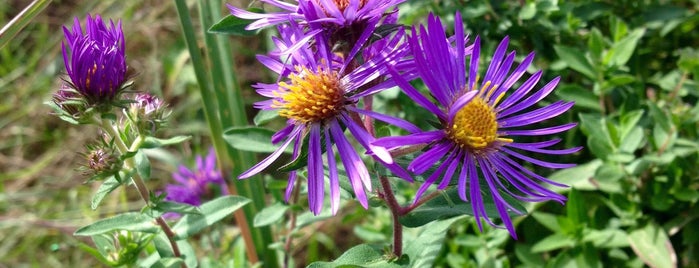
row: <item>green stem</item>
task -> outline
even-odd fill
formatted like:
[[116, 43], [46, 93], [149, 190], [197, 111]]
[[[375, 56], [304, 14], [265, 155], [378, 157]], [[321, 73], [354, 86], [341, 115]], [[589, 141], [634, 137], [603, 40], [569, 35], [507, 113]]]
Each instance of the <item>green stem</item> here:
[[[175, 0], [177, 10], [202, 97], [204, 112], [211, 133], [211, 137], [217, 154], [221, 170], [232, 170], [232, 174], [241, 174], [245, 165], [256, 162], [253, 154], [234, 150], [223, 141], [223, 130], [233, 126], [243, 126], [248, 124], [243, 100], [232, 70], [233, 65], [230, 45], [227, 40], [206, 33], [206, 28], [212, 24], [214, 16], [221, 16], [220, 0], [205, 0], [199, 1], [200, 17], [204, 33], [207, 57], [202, 57], [197, 41], [196, 36], [185, 0]], [[264, 266], [269, 267], [279, 266], [276, 257], [276, 252], [267, 246], [273, 243], [270, 227], [252, 228], [251, 223], [256, 213], [266, 206], [265, 193], [262, 179], [241, 180], [233, 179], [231, 186], [231, 193], [251, 198], [253, 202], [234, 214], [247, 248], [248, 257], [253, 264], [258, 261], [257, 252], [264, 260]]]
[[[103, 119], [101, 122], [102, 129], [108, 133], [114, 140], [118, 151], [122, 154], [132, 151], [138, 150], [144, 139], [141, 135], [134, 141], [131, 147], [128, 147], [122, 138], [119, 131], [109, 120]], [[141, 177], [137, 172], [133, 172], [131, 178], [140, 196], [147, 206], [151, 206], [149, 191], [145, 183]], [[168, 238], [172, 248], [174, 256], [179, 258], [181, 255], [179, 248], [174, 238], [175, 234], [162, 217], [157, 217], [156, 221]], [[132, 157], [124, 160], [124, 168], [128, 170], [133, 170], [135, 167], [134, 159]]]

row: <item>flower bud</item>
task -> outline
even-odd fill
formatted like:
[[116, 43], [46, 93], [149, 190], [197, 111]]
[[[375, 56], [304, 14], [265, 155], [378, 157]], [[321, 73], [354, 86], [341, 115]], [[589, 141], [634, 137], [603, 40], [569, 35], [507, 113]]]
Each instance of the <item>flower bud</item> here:
[[52, 95], [52, 102], [62, 111], [66, 114], [72, 116], [77, 116], [84, 108], [84, 102], [83, 102], [80, 94], [76, 91], [72, 89], [66, 84], [62, 84], [61, 88]]
[[141, 132], [148, 132], [153, 133], [164, 124], [165, 119], [168, 115], [165, 108], [166, 106], [162, 100], [154, 96], [147, 93], [137, 93], [133, 98], [132, 102], [128, 110], [128, 115], [131, 120], [136, 126], [137, 129]]
[[93, 18], [88, 14], [85, 23], [86, 32], [83, 32], [79, 19], [75, 18], [72, 29], [63, 26], [66, 42], [62, 43], [64, 61], [70, 81], [71, 86], [85, 98], [90, 105], [110, 104], [119, 94], [126, 79], [127, 65], [126, 66], [124, 37], [120, 21], [115, 25], [111, 19], [109, 27], [103, 22], [101, 17], [97, 15]]

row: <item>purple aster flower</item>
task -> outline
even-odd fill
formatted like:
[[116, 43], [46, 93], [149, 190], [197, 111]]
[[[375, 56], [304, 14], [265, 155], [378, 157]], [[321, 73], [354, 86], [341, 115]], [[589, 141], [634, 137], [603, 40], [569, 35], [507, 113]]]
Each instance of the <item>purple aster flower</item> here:
[[201, 205], [203, 197], [210, 193], [209, 188], [212, 184], [218, 186], [221, 190], [221, 194], [226, 195], [228, 194], [227, 186], [220, 171], [216, 167], [216, 156], [214, 150], [210, 149], [208, 155], [204, 158], [197, 156], [196, 161], [196, 165], [194, 169], [190, 169], [183, 165], [179, 166], [178, 171], [172, 174], [175, 184], [166, 185], [165, 191], [167, 195], [165, 200], [189, 204], [195, 206]]
[[[399, 61], [408, 52], [407, 45], [400, 45], [405, 32], [399, 31], [382, 50], [359, 66], [331, 52], [326, 40], [319, 38], [316, 43], [317, 47], [313, 50], [304, 44], [287, 56], [276, 58], [268, 56], [257, 56], [262, 63], [279, 74], [283, 80], [275, 84], [265, 84], [261, 83], [254, 85], [258, 93], [271, 99], [256, 103], [256, 107], [266, 110], [277, 110], [280, 116], [287, 118], [287, 125], [272, 137], [272, 143], [283, 143], [278, 149], [262, 161], [240, 175], [240, 178], [247, 178], [260, 172], [274, 162], [290, 144], [293, 144], [293, 159], [300, 157], [302, 145], [307, 138], [308, 197], [310, 209], [314, 214], [319, 214], [323, 207], [326, 169], [329, 178], [330, 186], [331, 210], [334, 215], [338, 211], [340, 198], [338, 164], [344, 166], [354, 192], [361, 205], [367, 208], [368, 203], [365, 191], [371, 191], [371, 179], [366, 166], [344, 133], [347, 128], [358, 143], [366, 149], [368, 154], [406, 180], [412, 180], [408, 173], [395, 163], [385, 148], [373, 145], [374, 137], [364, 128], [360, 116], [368, 116], [417, 130], [415, 126], [407, 122], [370, 111], [358, 108], [357, 104], [362, 97], [389, 87], [390, 83], [381, 82], [381, 76], [386, 70], [387, 66]], [[301, 27], [280, 26], [280, 38], [274, 40], [279, 51], [284, 51], [303, 35]], [[287, 201], [297, 178], [297, 171], [290, 171], [286, 195]], [[340, 164], [335, 158], [339, 154]]]
[[64, 33], [68, 46], [64, 43], [62, 44], [64, 61], [71, 85], [92, 104], [99, 104], [109, 102], [117, 96], [125, 80], [127, 68], [125, 57], [125, 50], [124, 37], [121, 27], [121, 20], [115, 25], [111, 19], [109, 27], [103, 22], [101, 17], [97, 14], [93, 19], [89, 14], [86, 19], [84, 34], [78, 18], [75, 18], [72, 30], [64, 26]]
[[[536, 159], [524, 154], [529, 152], [553, 155], [562, 155], [576, 152], [582, 148], [558, 149], [546, 148], [559, 143], [560, 139], [528, 143], [516, 141], [518, 136], [539, 136], [559, 133], [575, 127], [576, 123], [537, 129], [532, 129], [528, 126], [553, 118], [565, 112], [573, 106], [573, 102], [558, 101], [544, 107], [527, 110], [552, 92], [559, 81], [558, 77], [536, 91], [534, 87], [541, 78], [542, 72], [538, 71], [514, 90], [513, 85], [520, 79], [532, 61], [534, 54], [530, 54], [510, 73], [515, 57], [515, 52], [506, 53], [508, 38], [504, 39], [497, 48], [481, 82], [479, 76], [480, 39], [476, 37], [474, 45], [467, 47], [460, 14], [456, 13], [455, 37], [448, 39], [439, 18], [431, 14], [426, 27], [414, 28], [408, 42], [413, 52], [417, 74], [424, 82], [437, 105], [421, 94], [394, 70], [389, 70], [395, 80], [408, 96], [437, 116], [442, 125], [441, 129], [410, 134], [405, 136], [381, 138], [373, 144], [390, 148], [422, 144], [429, 144], [426, 150], [409, 164], [408, 170], [421, 175], [441, 160], [439, 167], [428, 177], [417, 193], [416, 200], [441, 177], [438, 189], [446, 188], [455, 174], [458, 179], [457, 186], [461, 199], [471, 202], [478, 225], [482, 231], [481, 217], [495, 227], [484, 207], [484, 193], [493, 199], [499, 215], [510, 234], [516, 239], [516, 234], [508, 212], [523, 214], [503, 198], [504, 193], [521, 201], [536, 202], [553, 200], [564, 204], [566, 198], [538, 184], [542, 182], [561, 187], [566, 186], [550, 180], [527, 169], [518, 162], [524, 161], [538, 166], [555, 169], [573, 167], [573, 164], [552, 163]], [[466, 69], [466, 57], [470, 53], [470, 68]]]
[[277, 7], [282, 11], [263, 14], [250, 12], [230, 5], [228, 7], [232, 15], [241, 18], [255, 21], [246, 27], [247, 30], [254, 30], [269, 26], [296, 22], [303, 26], [308, 26], [309, 33], [304, 34], [304, 43], [317, 35], [322, 34], [333, 43], [343, 42], [351, 45], [365, 42], [380, 21], [389, 13], [394, 11], [397, 5], [406, 0], [300, 0], [295, 3], [289, 3], [277, 0], [259, 0]]

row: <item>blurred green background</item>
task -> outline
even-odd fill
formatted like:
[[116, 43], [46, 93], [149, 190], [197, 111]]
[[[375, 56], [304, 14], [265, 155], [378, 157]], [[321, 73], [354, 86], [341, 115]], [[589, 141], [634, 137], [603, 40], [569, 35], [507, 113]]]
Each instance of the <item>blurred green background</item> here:
[[[409, 25], [423, 22], [429, 12], [439, 14], [447, 25], [453, 25], [454, 11], [461, 11], [468, 33], [482, 37], [485, 55], [490, 55], [503, 36], [510, 36], [510, 48], [517, 51], [518, 61], [531, 51], [537, 52], [533, 69], [544, 69], [545, 82], [559, 75], [563, 79], [555, 93], [543, 102], [548, 103], [561, 99], [577, 101], [574, 109], [546, 125], [576, 121], [580, 126], [562, 135], [566, 147], [586, 146], [580, 153], [551, 161], [579, 163], [579, 167], [556, 172], [531, 166], [536, 172], [572, 186], [561, 190], [570, 198], [566, 206], [551, 203], [528, 205], [529, 215], [516, 219], [519, 240], [512, 240], [506, 231], [489, 228], [480, 234], [472, 218], [461, 219], [449, 229], [445, 239], [436, 239], [433, 244], [436, 267], [699, 267], [699, 139], [699, 109], [696, 104], [699, 93], [699, 30], [698, 1], [519, 1], [411, 0], [401, 5], [400, 21]], [[72, 25], [73, 17], [90, 13], [123, 20], [129, 67], [137, 73], [134, 89], [153, 92], [166, 100], [173, 112], [169, 127], [162, 136], [191, 135], [195, 138], [183, 145], [154, 152], [154, 174], [151, 189], [158, 189], [170, 180], [170, 173], [181, 163], [191, 163], [194, 154], [205, 152], [210, 143], [194, 76], [172, 1], [54, 1], [0, 50], [0, 117], [0, 267], [93, 267], [99, 263], [77, 247], [82, 238], [71, 236], [75, 228], [111, 214], [141, 208], [137, 198], [122, 192], [114, 193], [98, 211], [92, 211], [88, 203], [97, 185], [83, 185], [85, 177], [75, 170], [83, 162], [80, 153], [98, 132], [93, 128], [76, 128], [51, 116], [49, 107], [43, 104], [60, 84], [64, 69], [60, 47], [63, 25]], [[308, 224], [306, 235], [296, 240], [292, 254], [298, 265], [336, 258], [346, 249], [358, 243], [390, 244], [389, 212], [375, 207], [369, 213], [352, 203], [332, 219]], [[265, 42], [262, 36], [232, 38], [239, 82], [243, 87], [246, 104], [259, 100], [249, 85], [258, 81], [271, 82], [274, 78], [253, 57], [265, 51]], [[377, 110], [411, 119], [424, 118], [411, 100], [392, 90], [376, 97]], [[29, 0], [0, 2], [0, 25], [4, 25], [29, 4]], [[411, 200], [414, 187], [401, 184], [404, 202]], [[202, 256], [229, 249], [200, 247], [198, 252]], [[274, 187], [268, 192], [278, 198], [281, 191]], [[249, 0], [227, 2], [244, 7]], [[278, 231], [285, 225], [283, 221], [275, 224]], [[250, 106], [249, 115], [257, 113]]]

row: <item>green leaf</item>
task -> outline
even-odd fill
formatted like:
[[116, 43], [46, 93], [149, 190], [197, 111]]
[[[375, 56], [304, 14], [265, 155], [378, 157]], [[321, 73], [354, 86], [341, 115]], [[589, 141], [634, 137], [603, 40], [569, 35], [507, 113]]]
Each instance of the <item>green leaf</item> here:
[[278, 117], [279, 117], [279, 115], [277, 110], [260, 110], [255, 116], [253, 120], [254, 124], [258, 126], [262, 125]]
[[183, 239], [189, 237], [194, 234], [222, 219], [236, 211], [238, 209], [250, 202], [248, 198], [237, 196], [230, 195], [226, 196], [223, 196], [205, 203], [200, 206], [201, 215], [193, 214], [188, 214], [184, 216], [172, 227], [176, 235], [176, 239]]
[[[399, 220], [401, 224], [407, 227], [418, 227], [437, 220], [441, 220], [463, 215], [473, 215], [472, 204], [462, 201], [459, 196], [458, 189], [454, 187], [443, 192], [443, 194], [435, 198], [416, 208], [409, 213], [401, 217]], [[482, 192], [484, 198], [483, 201], [487, 215], [492, 218], [500, 218], [496, 207], [489, 193]], [[525, 212], [526, 210], [520, 203], [507, 195], [502, 195], [504, 199], [512, 205], [518, 210]]]
[[0, 48], [2, 48], [13, 39], [16, 34], [17, 34], [37, 16], [53, 1], [49, 0], [36, 0], [38, 1], [33, 1], [24, 8], [20, 13], [10, 20], [10, 18], [3, 18], [4, 21], [10, 21], [0, 29]]
[[136, 168], [137, 173], [145, 180], [149, 180], [151, 175], [151, 167], [149, 159], [143, 151], [144, 150], [138, 150], [134, 157], [134, 161]]
[[112, 175], [102, 183], [94, 195], [91, 202], [91, 208], [94, 210], [98, 207], [102, 200], [110, 193], [117, 188], [122, 184]]
[[601, 230], [587, 229], [583, 232], [583, 242], [589, 242], [600, 248], [621, 248], [629, 246], [629, 241], [628, 236], [626, 232], [622, 230], [613, 228]]
[[413, 239], [409, 239], [406, 234], [404, 246], [404, 253], [408, 255], [410, 262], [409, 267], [434, 267], [434, 262], [441, 250], [446, 236], [451, 225], [457, 221], [466, 218], [465, 217], [457, 217], [446, 220], [438, 221], [434, 221], [421, 228], [421, 232]]
[[167, 257], [159, 259], [157, 262], [154, 263], [152, 267], [158, 267], [171, 268], [182, 267], [182, 264], [184, 264], [184, 262], [182, 259], [174, 257]]
[[534, 219], [545, 227], [553, 232], [559, 232], [561, 231], [561, 227], [559, 223], [558, 218], [556, 215], [544, 212], [538, 211], [535, 212], [530, 215], [534, 218]]
[[353, 229], [354, 234], [363, 241], [367, 243], [381, 243], [387, 241], [387, 237], [382, 230], [377, 230], [373, 229], [368, 226], [359, 225], [355, 225]]
[[590, 114], [580, 114], [579, 116], [583, 133], [588, 137], [587, 143], [588, 145], [588, 149], [599, 158], [605, 159], [612, 153], [616, 151], [606, 120], [598, 115]]
[[521, 9], [518, 16], [520, 20], [528, 20], [533, 18], [536, 14], [537, 10], [536, 6], [536, 2], [529, 2], [525, 4], [524, 4]]
[[108, 266], [112, 266], [113, 267], [117, 265], [117, 263], [109, 260], [104, 257], [97, 249], [93, 248], [88, 245], [84, 243], [80, 243], [79, 242], [78, 247], [87, 253], [91, 255], [101, 262]]
[[281, 219], [289, 208], [289, 206], [281, 203], [276, 203], [265, 208], [260, 211], [255, 217], [253, 222], [253, 226], [256, 227], [266, 226], [274, 223]]
[[572, 188], [568, 195], [568, 200], [566, 204], [566, 214], [568, 218], [572, 221], [577, 223], [582, 226], [588, 223], [587, 211], [584, 198], [582, 196], [575, 188]]
[[228, 15], [222, 19], [218, 22], [213, 25], [208, 29], [208, 33], [218, 34], [222, 34], [238, 36], [252, 36], [258, 34], [260, 30], [259, 29], [250, 31], [245, 29], [252, 21], [239, 18], [232, 15]]
[[134, 212], [128, 212], [104, 219], [95, 222], [86, 226], [82, 227], [75, 231], [74, 235], [81, 236], [89, 236], [96, 235], [116, 230], [139, 231], [137, 232], [155, 233], [160, 230], [154, 219], [143, 214]]
[[153, 137], [146, 137], [140, 148], [148, 149], [149, 148], [156, 148], [171, 145], [178, 144], [188, 140], [192, 137], [190, 136], [176, 136], [171, 138], [165, 139], [161, 139]]
[[645, 136], [644, 132], [642, 128], [638, 126], [633, 128], [623, 137], [619, 146], [619, 151], [626, 153], [633, 153], [637, 149], [642, 146]]
[[593, 66], [585, 56], [585, 53], [575, 48], [565, 46], [561, 45], [553, 45], [557, 55], [566, 63], [568, 67], [581, 73], [587, 77], [591, 79], [596, 80], [597, 74]]
[[564, 100], [569, 101], [575, 101], [575, 107], [580, 107], [600, 112], [602, 111], [598, 98], [591, 90], [587, 89], [575, 84], [568, 84], [560, 86], [556, 89], [555, 94]]
[[517, 259], [521, 261], [526, 267], [545, 267], [546, 262], [541, 254], [536, 254], [531, 251], [531, 245], [522, 243], [516, 243], [514, 252], [517, 257]]
[[330, 262], [313, 262], [306, 268], [324, 268], [347, 267], [385, 267], [389, 268], [394, 267], [402, 267], [401, 265], [391, 262], [386, 258], [384, 256], [383, 252], [378, 250], [367, 244], [361, 244], [352, 248], [351, 248], [334, 261]]
[[661, 227], [654, 223], [648, 223], [647, 225], [639, 229], [630, 232], [628, 236], [631, 247], [640, 259], [649, 266], [658, 268], [671, 267], [677, 267], [677, 258], [673, 246], [664, 230]]
[[[579, 165], [575, 167], [561, 170], [555, 172], [548, 177], [550, 180], [565, 184], [566, 184], [579, 190], [597, 190], [596, 186], [592, 184], [590, 179], [594, 177], [596, 170], [604, 163], [598, 158], [587, 163]], [[558, 192], [567, 191], [567, 189], [547, 184], [545, 187], [552, 189]]]
[[537, 253], [545, 252], [562, 248], [566, 248], [575, 246], [575, 241], [570, 237], [564, 234], [557, 233], [549, 236], [541, 240], [533, 245], [531, 249], [532, 252]]
[[[228, 129], [224, 132], [223, 137], [228, 144], [234, 148], [239, 150], [263, 153], [271, 153], [278, 149], [279, 146], [274, 145], [271, 143], [271, 139], [275, 132], [266, 128], [247, 126], [242, 127], [233, 127]], [[291, 153], [293, 149], [292, 146], [288, 146], [284, 152]]]
[[159, 201], [151, 208], [154, 210], [162, 213], [169, 212], [173, 212], [181, 214], [192, 214], [201, 215], [203, 214], [198, 207], [183, 203], [172, 202], [168, 201]]
[[645, 32], [645, 29], [636, 29], [628, 35], [612, 45], [605, 58], [606, 64], [610, 66], [623, 66], [626, 64], [633, 54], [639, 41], [643, 36]]
[[594, 59], [598, 61], [602, 58], [602, 53], [604, 52], [605, 42], [603, 37], [600, 31], [596, 27], [591, 29], [590, 34], [588, 41], [588, 48]]

